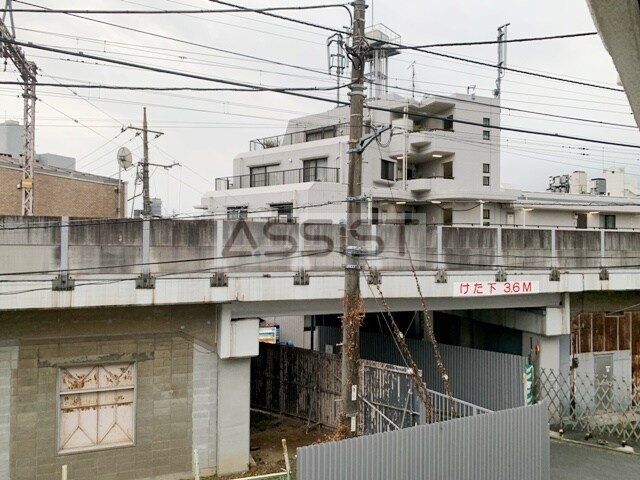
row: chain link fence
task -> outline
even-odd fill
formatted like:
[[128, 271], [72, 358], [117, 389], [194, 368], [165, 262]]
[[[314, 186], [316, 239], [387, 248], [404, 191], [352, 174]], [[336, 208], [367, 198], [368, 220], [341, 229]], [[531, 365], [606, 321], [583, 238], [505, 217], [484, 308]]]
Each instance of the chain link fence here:
[[538, 376], [534, 382], [534, 392], [537, 402], [546, 400], [549, 411], [549, 421], [553, 429], [562, 429], [566, 432], [575, 431], [634, 444], [640, 444], [640, 385], [629, 379], [603, 374], [586, 374], [576, 369], [566, 373], [548, 369], [540, 369]]

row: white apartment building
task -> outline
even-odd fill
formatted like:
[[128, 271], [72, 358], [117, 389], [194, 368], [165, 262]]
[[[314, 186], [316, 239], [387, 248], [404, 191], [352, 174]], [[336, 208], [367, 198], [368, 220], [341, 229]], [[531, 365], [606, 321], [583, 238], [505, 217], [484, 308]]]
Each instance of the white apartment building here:
[[[640, 203], [635, 186], [628, 184], [621, 168], [606, 168], [602, 178], [587, 182], [585, 172], [574, 172], [569, 178], [572, 188], [543, 192], [530, 192], [500, 188], [500, 105], [498, 99], [470, 95], [456, 94], [449, 96], [428, 96], [420, 100], [391, 95], [368, 100], [365, 107], [365, 135], [380, 132], [363, 151], [362, 193], [366, 198], [363, 217], [374, 222], [399, 222], [444, 225], [498, 225], [582, 228], [637, 228]], [[233, 161], [233, 177], [216, 178], [216, 190], [205, 194], [199, 207], [211, 213], [226, 215], [230, 218], [259, 217], [288, 221], [344, 221], [346, 212], [349, 136], [349, 107], [339, 107], [322, 113], [292, 119], [283, 135], [252, 140], [249, 151], [239, 154]]]

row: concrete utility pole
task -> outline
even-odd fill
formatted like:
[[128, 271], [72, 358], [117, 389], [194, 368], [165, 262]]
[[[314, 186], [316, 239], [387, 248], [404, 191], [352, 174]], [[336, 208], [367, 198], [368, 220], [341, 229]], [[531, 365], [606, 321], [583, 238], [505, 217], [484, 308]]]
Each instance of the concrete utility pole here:
[[149, 182], [149, 171], [148, 128], [147, 123], [146, 106], [143, 109], [143, 182], [143, 216], [146, 218], [150, 217], [151, 213], [151, 206]]
[[[143, 209], [142, 211], [143, 217], [147, 218], [151, 216], [151, 205], [149, 179], [149, 164], [148, 133], [152, 133], [156, 135], [156, 138], [164, 134], [163, 132], [150, 130], [148, 128], [147, 122], [146, 107], [143, 107], [143, 127], [139, 128], [131, 126], [125, 128], [142, 132], [143, 140], [142, 182], [143, 184]], [[173, 166], [158, 165], [164, 168], [169, 168]]]
[[354, 10], [351, 49], [352, 66], [350, 94], [350, 124], [347, 219], [345, 278], [344, 313], [342, 320], [342, 411], [338, 433], [341, 438], [356, 436], [357, 430], [359, 370], [359, 329], [364, 313], [363, 304], [360, 292], [360, 272], [359, 247], [356, 242], [357, 234], [356, 230], [361, 221], [361, 205], [362, 151], [356, 147], [363, 134], [363, 112], [365, 92], [364, 77], [364, 51], [367, 45], [364, 33], [366, 0], [353, 0]]

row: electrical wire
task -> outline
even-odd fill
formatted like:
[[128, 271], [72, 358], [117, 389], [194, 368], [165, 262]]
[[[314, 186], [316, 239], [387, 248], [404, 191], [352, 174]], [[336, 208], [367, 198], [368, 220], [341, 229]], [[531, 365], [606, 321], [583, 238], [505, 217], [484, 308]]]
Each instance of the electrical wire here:
[[[50, 51], [86, 58], [95, 59], [112, 63], [165, 74], [201, 80], [247, 88], [249, 90], [260, 90], [266, 92], [278, 93], [326, 102], [348, 105], [348, 102], [338, 102], [334, 99], [319, 97], [297, 91], [292, 91], [284, 87], [263, 87], [240, 82], [204, 76], [156, 67], [146, 66], [125, 61], [96, 56], [79, 52], [73, 52], [41, 45], [10, 40], [4, 40], [6, 42], [25, 47]], [[479, 126], [489, 129], [493, 129], [544, 136], [608, 145], [639, 149], [640, 145], [636, 145], [619, 142], [608, 141], [555, 133], [543, 132], [517, 128], [491, 125], [487, 126], [479, 122], [456, 119], [453, 122], [469, 125]], [[442, 116], [415, 112], [411, 116], [417, 117], [445, 120]], [[392, 109], [367, 105], [368, 110], [388, 112], [396, 112]]]
[[[147, 31], [136, 28], [121, 25], [114, 23], [74, 14], [67, 14], [70, 16], [88, 21], [105, 25], [131, 32], [175, 42], [193, 47], [193, 46], [209, 50], [216, 51], [242, 58], [286, 67], [296, 69], [307, 71], [311, 71], [328, 75], [328, 72], [290, 64], [248, 54], [245, 54], [211, 46], [209, 45], [190, 41], [162, 34]], [[20, 2], [37, 8], [38, 6], [29, 4], [25, 2]], [[46, 7], [38, 7], [46, 10]]]
[[[611, 87], [549, 75], [529, 71], [505, 66], [501, 69], [507, 71], [542, 78], [549, 80], [559, 81], [584, 86], [619, 92], [624, 92], [624, 89]], [[464, 58], [439, 52], [435, 52], [416, 46], [404, 46], [396, 42], [386, 41], [385, 43], [396, 48], [402, 47], [403, 49], [415, 51], [441, 57], [474, 64], [487, 67], [496, 68], [496, 65], [481, 61]], [[263, 12], [255, 11], [257, 13], [303, 24], [317, 28], [328, 30], [337, 33], [349, 33], [339, 30], [331, 29], [326, 27], [308, 22], [302, 22], [297, 20], [267, 12]], [[237, 8], [245, 8], [234, 4], [217, 0], [209, 0], [215, 3]]]
[[[335, 33], [339, 33], [346, 34], [350, 32], [325, 26], [301, 20], [288, 17], [257, 9], [253, 9], [235, 4], [220, 0], [209, 0], [210, 2], [234, 8], [240, 9], [247, 12], [251, 12], [298, 24]], [[350, 17], [349, 25], [353, 24], [353, 19], [351, 11], [346, 4], [343, 4], [338, 6], [345, 8]]]
[[490, 45], [497, 44], [518, 43], [551, 40], [593, 36], [598, 35], [598, 32], [586, 32], [582, 33], [564, 34], [549, 36], [530, 37], [514, 39], [500, 40], [482, 41], [445, 43], [421, 45], [417, 45], [413, 47], [405, 47], [401, 46], [396, 48], [400, 50], [407, 48], [425, 48], [448, 47], [469, 46]]
[[[338, 7], [343, 8], [346, 4], [324, 4], [320, 5], [295, 6], [273, 7], [269, 7], [252, 10], [243, 8], [225, 9], [199, 9], [181, 10], [177, 9], [165, 10], [160, 9], [156, 10], [90, 10], [58, 9], [37, 10], [32, 8], [27, 10], [23, 8], [19, 9], [14, 8], [10, 9], [0, 9], [0, 12], [25, 13], [41, 13], [64, 14], [80, 14], [101, 15], [105, 14], [112, 15], [153, 15], [158, 14], [162, 15], [183, 14], [206, 14], [229, 13], [250, 13], [297, 10], [314, 10], [332, 8]], [[28, 5], [37, 6], [26, 2], [15, 0], [15, 3]]]
[[[501, 69], [503, 70], [539, 78], [567, 83], [575, 85], [590, 87], [604, 90], [624, 93], [625, 89], [602, 85], [550, 75], [530, 71], [506, 66], [502, 66]], [[406, 49], [423, 53], [430, 55], [468, 63], [485, 67], [496, 68], [497, 65], [482, 61], [475, 60], [435, 51], [422, 49], [418, 47], [406, 47]], [[391, 44], [395, 47], [402, 46], [399, 44]]]

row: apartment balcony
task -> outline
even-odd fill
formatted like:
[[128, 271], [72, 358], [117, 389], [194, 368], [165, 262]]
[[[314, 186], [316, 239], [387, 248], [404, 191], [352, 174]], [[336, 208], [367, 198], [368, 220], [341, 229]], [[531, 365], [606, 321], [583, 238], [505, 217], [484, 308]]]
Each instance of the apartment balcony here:
[[296, 169], [268, 172], [218, 178], [215, 181], [215, 187], [216, 191], [232, 190], [247, 188], [273, 186], [312, 182], [321, 182], [338, 183], [340, 179], [339, 172], [340, 168], [322, 167], [309, 167]]
[[[407, 182], [407, 188], [413, 192], [425, 192], [433, 190], [449, 190], [453, 188], [454, 184], [454, 176], [432, 176], [434, 177], [410, 179]], [[402, 180], [398, 180], [398, 184], [402, 185]]]
[[[408, 151], [408, 158], [414, 163], [422, 161], [427, 161], [444, 157], [454, 154], [457, 146], [459, 149], [459, 142], [455, 137], [455, 132], [452, 130], [445, 130], [438, 129], [434, 130], [409, 132], [407, 145]], [[391, 158], [399, 159], [402, 158], [404, 151], [404, 140], [402, 134], [393, 135], [389, 148], [389, 154]]]

